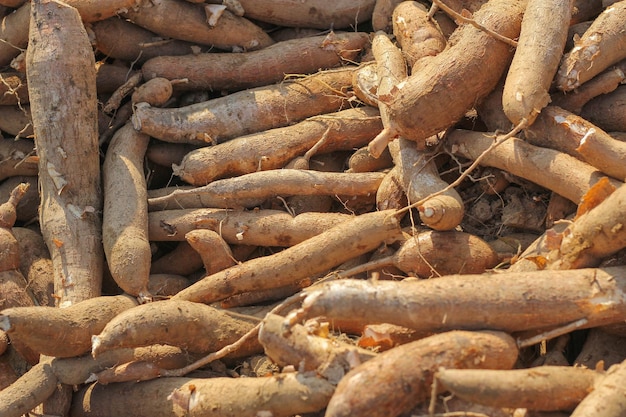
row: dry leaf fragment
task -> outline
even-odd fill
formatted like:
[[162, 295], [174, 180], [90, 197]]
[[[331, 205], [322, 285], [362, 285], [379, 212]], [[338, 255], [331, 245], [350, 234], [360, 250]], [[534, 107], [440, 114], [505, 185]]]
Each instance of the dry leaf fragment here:
[[581, 216], [594, 208], [604, 201], [604, 200], [616, 190], [616, 187], [609, 181], [608, 177], [603, 177], [587, 191], [578, 207], [578, 209], [574, 220], [578, 219]]

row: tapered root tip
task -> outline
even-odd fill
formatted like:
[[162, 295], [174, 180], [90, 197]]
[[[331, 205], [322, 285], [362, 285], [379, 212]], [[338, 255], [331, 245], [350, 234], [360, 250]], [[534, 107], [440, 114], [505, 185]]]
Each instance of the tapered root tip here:
[[418, 207], [420, 218], [427, 226], [435, 230], [443, 231], [455, 229], [462, 221], [464, 214], [464, 206], [456, 199], [443, 195], [427, 200], [424, 204]]

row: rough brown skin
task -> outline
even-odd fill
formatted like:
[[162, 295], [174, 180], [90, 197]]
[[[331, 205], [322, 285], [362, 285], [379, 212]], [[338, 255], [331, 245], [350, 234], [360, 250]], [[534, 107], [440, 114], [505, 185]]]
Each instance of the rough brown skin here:
[[[398, 178], [406, 195], [409, 204], [422, 200], [434, 193], [446, 188], [449, 184], [440, 178], [435, 161], [432, 156], [417, 149], [414, 142], [401, 137], [389, 143], [388, 147], [399, 173]], [[429, 227], [436, 230], [451, 230], [458, 226], [462, 220], [465, 212], [464, 202], [456, 190], [452, 188], [437, 196], [426, 200], [418, 207], [420, 219]]]
[[26, 84], [26, 78], [23, 73], [15, 72], [16, 73], [8, 72], [0, 73], [0, 105], [6, 105], [27, 104], [29, 100], [28, 96], [28, 92]]
[[202, 144], [216, 144], [243, 135], [265, 131], [269, 129], [287, 126], [312, 116], [339, 111], [349, 106], [347, 100], [351, 96], [348, 91], [351, 81], [352, 74], [356, 67], [352, 66], [343, 69], [324, 71], [304, 77], [234, 93], [221, 97], [183, 107], [158, 109], [143, 104], [136, 106], [132, 120], [135, 128], [151, 136], [168, 142]]
[[[2, 249], [0, 257], [0, 309], [19, 307], [33, 306], [35, 301], [24, 277], [19, 270], [20, 262], [20, 246], [15, 236], [12, 232], [12, 227], [16, 219], [16, 212], [15, 207], [28, 186], [25, 183], [14, 188], [10, 198], [0, 206], [0, 245]], [[12, 340], [12, 347], [31, 365], [37, 363], [39, 359], [39, 354], [19, 340]]]
[[24, 4], [26, 0], [2, 0], [0, 3], [3, 6], [10, 8], [17, 8], [23, 4]]
[[[507, 270], [511, 272], [526, 272], [537, 271], [545, 267], [546, 263], [546, 257], [556, 246], [553, 238], [555, 234], [562, 233], [566, 228], [569, 223], [563, 222], [555, 222], [550, 229], [547, 230], [541, 235], [535, 239], [525, 248], [521, 254], [518, 253], [517, 259]], [[597, 181], [600, 185], [606, 178], [605, 176], [603, 181]], [[571, 208], [568, 213], [573, 214]]]
[[360, 64], [357, 70], [353, 73], [352, 86], [356, 97], [365, 104], [374, 107], [378, 107], [377, 93], [378, 83], [377, 66], [375, 61], [368, 61]]
[[582, 109], [580, 115], [587, 120], [597, 125], [606, 131], [626, 131], [626, 117], [624, 116], [626, 105], [626, 86], [620, 86], [613, 92], [595, 98], [586, 104]]
[[377, 158], [373, 157], [368, 151], [367, 147], [362, 147], [355, 151], [350, 157], [348, 161], [348, 168], [347, 172], [367, 172], [380, 171], [393, 167], [393, 161], [390, 154], [387, 149]]
[[[408, 237], [397, 252], [387, 257], [378, 259], [370, 262], [370, 270], [387, 265], [393, 265], [406, 274], [415, 275], [422, 278], [429, 278], [435, 276], [458, 274], [480, 274], [493, 267], [498, 263], [498, 257], [494, 250], [485, 242], [476, 236], [458, 231], [427, 231], [418, 234], [414, 237]], [[369, 264], [364, 264], [356, 269], [363, 268]]]
[[[343, 173], [345, 164], [346, 156], [346, 152], [338, 152], [321, 155], [315, 155], [319, 145], [321, 146], [328, 136], [322, 136], [319, 142], [302, 156], [296, 158], [287, 165], [298, 168], [296, 169], [307, 170], [309, 174], [317, 172], [333, 174], [334, 173]], [[287, 205], [292, 213], [296, 215], [306, 212], [329, 212], [333, 210], [333, 203], [342, 200], [343, 196], [355, 196], [350, 192], [346, 193], [330, 193], [326, 195], [297, 195], [291, 196], [286, 199]], [[361, 194], [367, 196], [376, 194], [373, 188], [371, 193], [363, 193]], [[358, 185], [356, 189], [361, 188]], [[346, 179], [350, 180], [350, 176]], [[355, 179], [358, 177], [351, 177]]]
[[464, 9], [465, 10], [471, 13], [475, 13], [478, 10], [488, 1], [486, 0], [448, 0], [444, 2], [446, 6], [458, 13], [462, 13]]
[[338, 150], [348, 150], [365, 145], [382, 127], [378, 111], [370, 107], [358, 108], [312, 117], [294, 125], [240, 137], [215, 146], [199, 148], [188, 153], [179, 165], [173, 165], [174, 173], [186, 182], [195, 185], [205, 185], [216, 179], [266, 170], [281, 168], [294, 158], [303, 154], [316, 144], [325, 132], [330, 128], [326, 142], [317, 152], [326, 153]]
[[[166, 300], [140, 305], [119, 314], [107, 323], [100, 333], [92, 337], [92, 355], [96, 357], [109, 350], [120, 348], [147, 346], [157, 344], [164, 344], [179, 347], [193, 353], [211, 353], [236, 341], [255, 325], [256, 321], [231, 316], [226, 312], [207, 305], [181, 300]], [[236, 352], [236, 356], [243, 357], [260, 350], [257, 340], [252, 340]]]
[[258, 337], [266, 355], [274, 362], [282, 367], [292, 365], [301, 372], [314, 371], [331, 382], [335, 384], [352, 368], [376, 356], [375, 352], [357, 347], [344, 341], [314, 334], [305, 326], [296, 324], [286, 334], [282, 326], [283, 317], [273, 314], [267, 314], [263, 320]]
[[223, 238], [215, 231], [205, 229], [196, 229], [185, 234], [186, 241], [199, 253], [202, 258], [206, 274], [210, 275], [232, 266], [237, 263], [230, 248]]
[[[3, 309], [14, 307], [18, 307], [35, 306], [34, 301], [26, 286], [26, 280], [19, 270], [15, 269], [11, 269], [0, 272], [0, 293], [2, 294], [2, 298], [0, 301], [0, 308]], [[19, 265], [19, 258], [16, 263]]]
[[[592, 123], [597, 124], [591, 115], [595, 116], [594, 112], [582, 114], [583, 108], [591, 101], [606, 101], [607, 94], [611, 99], [611, 106], [604, 109], [604, 112], [598, 114], [602, 119], [603, 113], [608, 113], [607, 121], [616, 116], [618, 121], [624, 112], [612, 112], [613, 107], [618, 108], [623, 105], [623, 100], [620, 102], [618, 97], [609, 94], [613, 92], [626, 80], [626, 59], [617, 65], [596, 76], [592, 79], [582, 85], [574, 91], [562, 94], [554, 93], [552, 96], [552, 104], [579, 115]], [[599, 126], [604, 127], [600, 123]]]
[[142, 297], [149, 297], [147, 286], [149, 278], [151, 259], [151, 251], [148, 239], [147, 189], [143, 166], [143, 161], [149, 139], [147, 135], [135, 131], [130, 124], [126, 124], [114, 136], [108, 148], [103, 167], [103, 178], [104, 200], [102, 235], [104, 249], [110, 272], [119, 287], [131, 295]]
[[376, 206], [378, 210], [394, 209], [399, 210], [408, 205], [408, 201], [402, 185], [400, 167], [395, 166], [390, 170], [389, 170], [383, 179], [376, 193]]
[[[0, 331], [0, 355], [5, 354], [3, 353], [7, 350], [9, 343], [9, 339], [5, 331]], [[3, 386], [0, 390], [4, 388]]]
[[[287, 316], [289, 322], [296, 322], [308, 317], [324, 316], [331, 320], [351, 320], [362, 325], [376, 323], [390, 323], [421, 331], [439, 332], [454, 329], [489, 329], [510, 332], [548, 328], [573, 322], [584, 317], [588, 318], [587, 328], [621, 321], [626, 307], [623, 301], [626, 285], [623, 267], [600, 269], [591, 268], [568, 271], [543, 271], [507, 273], [486, 275], [451, 275], [435, 279], [403, 282], [379, 281], [374, 283], [356, 280], [344, 280], [326, 283], [304, 290], [307, 295], [300, 310], [296, 310]], [[397, 315], [398, 308], [409, 313]]]
[[[520, 252], [525, 250], [538, 238], [537, 234], [531, 233], [513, 233], [500, 236], [497, 239], [488, 241], [489, 246], [495, 251], [500, 261], [510, 260], [515, 257], [518, 257]], [[562, 201], [571, 206], [572, 203], [564, 199]]]
[[42, 231], [53, 260], [56, 293], [60, 297], [59, 306], [65, 306], [99, 295], [103, 270], [103, 252], [101, 240], [101, 221], [98, 213], [102, 208], [100, 185], [100, 166], [98, 144], [96, 78], [93, 51], [79, 15], [74, 8], [50, 0], [40, 0], [31, 2], [32, 8], [29, 41], [26, 57], [28, 85], [39, 164], [39, 181], [41, 197], [40, 220]]
[[502, 104], [505, 113], [511, 122], [515, 125], [519, 124], [524, 118], [530, 126], [541, 111], [550, 101], [549, 91], [553, 78], [557, 71], [564, 49], [571, 17], [572, 5], [572, 0], [528, 0], [515, 53], [507, 74], [503, 92]]
[[[445, 188], [449, 185], [440, 178], [434, 160], [416, 148], [415, 143], [404, 138], [400, 137], [387, 146], [394, 162], [396, 169], [391, 175], [397, 175], [397, 179], [401, 184], [409, 203], [419, 201]], [[406, 63], [401, 50], [396, 47], [385, 33], [377, 32], [372, 41], [372, 51], [377, 63], [377, 78], [379, 82], [377, 92], [379, 97], [390, 94], [398, 84], [405, 81], [407, 74]], [[464, 205], [462, 199], [453, 188], [441, 195], [426, 201], [418, 208], [421, 220], [428, 226], [437, 230], [449, 230], [458, 226], [464, 215]], [[379, 100], [378, 105], [384, 128], [389, 129], [393, 124], [390, 115], [390, 109], [383, 100]], [[384, 149], [385, 143], [380, 143], [380, 147], [376, 146], [371, 142], [367, 150], [374, 156], [379, 156]], [[412, 51], [413, 58], [418, 59], [426, 51]], [[427, 20], [425, 10], [423, 18]], [[416, 20], [406, 17], [408, 21]]]
[[398, 221], [391, 210], [379, 212], [372, 212], [356, 216], [320, 234], [272, 255], [253, 259], [206, 277], [174, 296], [173, 299], [208, 303], [220, 300], [242, 292], [281, 287], [318, 273], [324, 272], [354, 257], [371, 251], [384, 242], [396, 240], [400, 232]]
[[282, 300], [295, 294], [312, 283], [310, 278], [305, 278], [297, 282], [284, 286], [263, 290], [259, 290], [241, 293], [220, 301], [220, 308], [230, 309], [234, 307], [249, 306], [253, 306], [261, 304], [266, 304], [268, 301], [273, 302]]
[[136, 301], [129, 297], [123, 296], [105, 296], [92, 298], [62, 309], [58, 308], [41, 306], [8, 308], [0, 312], [0, 328], [7, 332], [11, 338], [18, 340], [40, 354], [57, 357], [69, 357], [78, 356], [91, 351], [91, 336], [97, 334], [103, 329], [107, 322], [120, 313], [137, 305]]
[[454, 331], [428, 337], [402, 345], [382, 353], [350, 371], [339, 383], [327, 407], [325, 417], [364, 415], [376, 417], [394, 417], [406, 412], [419, 403], [429, 398], [435, 373], [440, 367], [455, 368], [499, 369], [511, 369], [515, 363], [518, 353], [514, 339], [505, 333], [495, 332], [476, 332]]
[[[30, 5], [28, 1], [19, 7], [17, 13], [10, 13], [3, 18], [0, 27], [0, 38], [5, 42], [0, 42], [0, 61], [2, 66], [8, 65], [20, 52], [20, 49], [25, 49], [28, 44], [29, 18]], [[115, 16], [121, 10], [132, 7], [137, 4], [138, 0], [109, 0], [105, 1], [93, 0], [67, 0], [65, 3], [71, 7], [75, 7], [79, 11], [80, 19], [84, 22], [93, 22]]]
[[[0, 392], [0, 408], [3, 416], [18, 417], [26, 413], [45, 400], [45, 407], [49, 408], [49, 401], [59, 387], [59, 383], [77, 386], [83, 384], [92, 373], [128, 360], [149, 360], [164, 369], [178, 368], [187, 364], [193, 357], [177, 348], [158, 345], [145, 348], [129, 349], [120, 349], [105, 353], [102, 358], [94, 359], [88, 356], [83, 356], [76, 358], [57, 358], [43, 360], [8, 388]], [[68, 410], [69, 404], [63, 409]]]
[[190, 285], [193, 282], [184, 276], [173, 274], [151, 274], [149, 278], [148, 288], [148, 292], [159, 299], [173, 296], [181, 290]]
[[367, 34], [354, 32], [334, 33], [327, 35], [284, 41], [257, 51], [237, 54], [229, 53], [213, 53], [172, 57], [157, 57], [149, 60], [141, 67], [146, 80], [157, 76], [171, 79], [187, 79], [186, 83], [177, 84], [177, 90], [198, 90], [233, 91], [273, 84], [282, 81], [286, 74], [309, 74], [324, 69], [337, 67], [344, 63], [356, 61], [359, 53], [366, 47], [369, 41]]
[[128, 381], [137, 382], [154, 379], [161, 375], [161, 371], [159, 367], [153, 363], [148, 361], [132, 361], [121, 364], [117, 364], [114, 366], [103, 370], [95, 374], [94, 378], [99, 384], [106, 385], [111, 383], [126, 382]]
[[611, 366], [622, 362], [626, 356], [625, 334], [614, 334], [604, 331], [622, 325], [622, 322], [615, 325], [595, 328], [589, 330], [579, 354], [573, 362], [573, 365], [579, 367], [586, 367], [592, 369], [606, 369]]
[[572, 25], [592, 19], [602, 12], [604, 5], [603, 6], [604, 0], [574, 0], [573, 4], [573, 8], [571, 22]]
[[17, 9], [15, 12], [3, 17], [0, 23], [0, 37], [3, 41], [0, 44], [0, 65], [5, 66], [9, 65], [12, 59], [19, 55], [22, 49], [26, 48], [28, 44], [28, 33], [30, 14], [30, 4], [26, 3]]
[[[119, 17], [112, 17], [92, 24], [92, 29], [95, 35], [95, 45], [97, 49], [108, 57], [119, 59], [128, 62], [136, 62], [141, 64], [151, 58], [158, 56], [179, 56], [193, 53], [192, 46], [197, 44], [170, 38], [167, 42], [155, 42], [156, 34]], [[205, 47], [203, 51], [209, 49]]]
[[206, 207], [219, 208], [238, 208], [243, 207], [252, 208], [271, 198], [294, 196], [327, 196], [332, 197], [340, 195], [357, 196], [366, 196], [375, 194], [385, 174], [381, 172], [352, 173], [334, 172], [326, 172], [311, 170], [283, 169], [274, 169], [246, 174], [231, 178], [213, 181], [207, 185], [187, 190], [175, 190], [166, 196], [154, 198], [150, 198], [148, 202], [150, 211], [173, 209], [186, 209]]
[[526, 130], [525, 137], [530, 144], [554, 149], [566, 153], [586, 162], [609, 176], [622, 181], [626, 179], [626, 169], [623, 162], [626, 157], [626, 143], [615, 139], [599, 127], [579, 116], [556, 106], [547, 106], [537, 118], [532, 126]]
[[28, 189], [24, 195], [20, 200], [17, 206], [16, 221], [27, 223], [37, 219], [38, 214], [39, 198], [37, 183], [37, 176], [15, 176], [7, 179], [0, 184], [0, 201], [7, 201], [12, 191], [21, 184], [28, 185]]
[[[566, 43], [565, 47], [565, 51], [570, 51], [574, 47], [574, 43], [575, 39], [578, 40], [591, 25], [593, 22], [593, 20], [586, 20], [576, 23], [572, 23], [568, 29], [568, 34]], [[595, 18], [602, 11], [603, 7], [602, 6], [592, 18]], [[597, 2], [602, 0], [596, 0]], [[592, 1], [588, 3], [593, 3]], [[576, 7], [574, 5], [574, 10]]]
[[287, 417], [297, 414], [311, 413], [323, 410], [334, 390], [334, 386], [319, 376], [296, 373], [292, 373], [256, 378], [195, 378], [172, 377], [137, 383], [132, 382], [109, 385], [105, 387], [97, 384], [87, 386], [76, 394], [70, 412], [73, 417], [115, 417], [123, 415], [128, 412], [128, 404], [119, 398], [141, 398], [141, 401], [133, 402], [133, 416], [138, 417], [199, 417], [203, 416], [226, 417], [254, 416], [266, 409], [273, 417]]
[[162, 0], [158, 4], [146, 3], [135, 9], [130, 8], [122, 15], [135, 24], [160, 35], [176, 39], [210, 46], [229, 51], [235, 48], [246, 50], [262, 49], [274, 43], [269, 36], [259, 27], [243, 17], [236, 16], [228, 11], [224, 11], [214, 27], [210, 26], [207, 22], [204, 7], [174, 0]]
[[186, 276], [201, 269], [203, 265], [202, 257], [185, 241], [181, 241], [174, 249], [152, 261], [151, 270], [151, 274], [174, 274]]
[[25, 104], [20, 107], [16, 106], [2, 106], [0, 109], [0, 128], [3, 131], [16, 138], [33, 138], [33, 129], [30, 108], [29, 104]]
[[593, 208], [575, 219], [559, 236], [559, 241], [554, 251], [546, 256], [548, 261], [547, 269], [573, 269], [598, 266], [601, 260], [618, 251], [626, 245], [626, 231], [624, 230], [622, 213], [626, 210], [626, 185], [621, 185], [603, 201]]
[[372, 27], [374, 31], [380, 31], [390, 32], [392, 27], [392, 15], [394, 10], [402, 0], [376, 0], [374, 8], [372, 14]]
[[[383, 98], [387, 96], [401, 83], [406, 81], [407, 77], [407, 64], [401, 51], [391, 40], [385, 32], [378, 32], [374, 34], [372, 41], [372, 54], [376, 63], [376, 74], [374, 87], [376, 91], [377, 106], [380, 112], [383, 125], [383, 131], [392, 129], [394, 121], [391, 119], [389, 106]], [[368, 146], [369, 152], [375, 157], [379, 156], [387, 145], [386, 141], [382, 141], [379, 146], [374, 146], [374, 140]]]
[[28, 287], [40, 306], [55, 306], [53, 277], [52, 268], [49, 252], [40, 232], [24, 227], [13, 227], [12, 231], [19, 244], [20, 262], [19, 270], [26, 279], [28, 283]]
[[98, 94], [110, 94], [117, 90], [122, 85], [131, 77], [133, 77], [137, 72], [124, 65], [111, 64], [105, 63], [97, 63], [97, 70], [96, 79]]
[[[531, 181], [555, 192], [575, 203], [578, 204], [587, 191], [605, 175], [588, 164], [566, 154], [550, 149], [534, 146], [516, 138], [511, 138], [488, 153], [481, 161], [482, 165], [498, 168]], [[456, 129], [447, 136], [446, 143], [455, 154], [473, 160], [487, 149], [494, 139], [481, 132], [475, 132]], [[622, 182], [615, 180], [610, 181], [618, 187]]]
[[151, 346], [132, 348], [123, 348], [111, 350], [103, 353], [96, 358], [89, 355], [84, 355], [79, 357], [67, 358], [54, 358], [51, 363], [54, 373], [61, 383], [71, 385], [80, 385], [86, 382], [91, 375], [122, 363], [126, 363], [132, 361], [148, 361], [155, 364], [162, 369], [176, 369], [186, 366], [197, 357], [177, 347], [164, 345], [153, 345]]
[[414, 1], [403, 1], [397, 5], [393, 12], [392, 20], [393, 24], [393, 33], [406, 61], [409, 68], [412, 68], [415, 63], [422, 58], [428, 56], [434, 56], [444, 50], [447, 45], [447, 41], [441, 30], [435, 21], [428, 18], [428, 11], [424, 5]]
[[0, 355], [0, 391], [3, 390], [18, 380], [19, 376], [16, 372], [9, 356], [10, 351], [5, 354]]
[[325, 29], [345, 29], [350, 30], [360, 23], [370, 20], [376, 1], [372, 0], [343, 0], [321, 3], [294, 2], [289, 0], [240, 0], [241, 5], [245, 11], [245, 17], [280, 26]]
[[146, 157], [149, 161], [161, 166], [170, 167], [174, 164], [179, 164], [186, 154], [197, 148], [197, 146], [188, 144], [179, 144], [160, 141], [156, 141], [149, 144], [146, 154]]
[[27, 413], [43, 402], [54, 393], [57, 387], [58, 381], [52, 370], [49, 360], [42, 360], [12, 384], [0, 392], [0, 414], [4, 417], [19, 417]]
[[38, 174], [38, 159], [31, 157], [35, 154], [33, 141], [25, 139], [1, 138], [0, 141], [0, 179], [3, 180], [9, 177], [14, 176], [23, 175], [34, 176]]
[[104, 123], [100, 122], [99, 121], [100, 142], [102, 144], [108, 142], [118, 129], [122, 127], [131, 117], [133, 110], [131, 101], [124, 104], [123, 103], [111, 119], [102, 111], [99, 112], [100, 120], [104, 120]]
[[103, 20], [117, 15], [122, 11], [137, 6], [140, 1], [138, 0], [108, 0], [104, 1], [96, 0], [68, 0], [64, 2], [72, 7], [75, 7], [78, 11], [82, 20], [87, 23]]
[[14, 225], [17, 218], [16, 207], [19, 202], [29, 188], [28, 184], [19, 184], [12, 190], [8, 199], [0, 205], [0, 239], [3, 249], [0, 255], [0, 272], [18, 269], [19, 265], [19, 246], [11, 230]]
[[[389, 107], [389, 115], [393, 124], [379, 135], [376, 140], [401, 136], [414, 141], [421, 145], [430, 137], [446, 129], [457, 121], [472, 107], [494, 88], [505, 71], [512, 52], [510, 46], [469, 24], [465, 24], [454, 33], [449, 42], [451, 46], [443, 52], [415, 68], [413, 74], [405, 83], [401, 83], [388, 97], [380, 97]], [[523, 12], [527, 1], [491, 0], [475, 13], [473, 17], [480, 24], [508, 38], [516, 38], [519, 34]]]
[[624, 389], [626, 385], [626, 361], [610, 367], [603, 379], [600, 381], [592, 392], [584, 398], [571, 415], [571, 417], [581, 417], [594, 415], [600, 417], [614, 417], [623, 416], [626, 411], [626, 393]]
[[383, 323], [377, 324], [366, 325], [356, 333], [361, 335], [358, 340], [358, 346], [368, 348], [376, 348], [378, 352], [386, 351], [396, 346], [420, 339], [432, 334], [421, 334], [413, 330], [404, 327]]
[[319, 234], [339, 224], [351, 219], [350, 215], [339, 213], [304, 213], [294, 217], [284, 211], [267, 209], [250, 211], [235, 211], [220, 209], [192, 209], [188, 210], [170, 210], [153, 212], [149, 213], [149, 241], [183, 241], [187, 233], [195, 229], [206, 228], [217, 232], [228, 244], [244, 245], [279, 246], [285, 247], [294, 245]]
[[[0, 205], [0, 247], [2, 247], [0, 258], [0, 293], [2, 298], [0, 300], [0, 309], [15, 307], [21, 307], [32, 306], [36, 303], [31, 291], [27, 286], [27, 281], [18, 269], [20, 266], [20, 246], [15, 236], [12, 232], [12, 227], [16, 218], [15, 206], [27, 188], [26, 184], [22, 184], [14, 189], [11, 196], [8, 201]], [[19, 352], [29, 363], [33, 364], [38, 361], [38, 354], [25, 344], [18, 340], [14, 340], [12, 344], [15, 350]]]
[[270, 34], [272, 38], [275, 42], [280, 42], [295, 39], [304, 38], [319, 35], [324, 32], [318, 29], [308, 28], [299, 28], [283, 27], [274, 31]]
[[626, 132], [611, 132], [611, 137], [612, 135], [615, 139], [623, 141], [626, 141]]
[[595, 382], [603, 378], [602, 374], [593, 370], [580, 367], [560, 366], [542, 366], [528, 369], [498, 370], [442, 369], [434, 375], [441, 387], [466, 400], [477, 403], [500, 408], [522, 408], [545, 411], [572, 410], [593, 390]]
[[131, 75], [113, 92], [105, 103], [102, 107], [102, 111], [106, 114], [114, 114], [121, 106], [122, 101], [142, 82], [143, 77], [141, 72], [136, 72]]
[[571, 91], [592, 78], [614, 64], [626, 58], [626, 36], [623, 30], [623, 23], [626, 18], [626, 3], [618, 2], [607, 8], [598, 16], [572, 49], [564, 57], [560, 65], [555, 81], [556, 87], [564, 91]]
[[513, 125], [504, 112], [502, 106], [502, 96], [504, 84], [504, 80], [501, 80], [495, 88], [479, 103], [477, 103], [476, 112], [487, 128], [488, 131], [493, 132], [508, 132], [513, 129]]
[[152, 106], [159, 107], [165, 105], [172, 96], [173, 92], [172, 82], [164, 78], [158, 77], [149, 80], [138, 87], [133, 93], [131, 97], [131, 102], [134, 104], [145, 102]]

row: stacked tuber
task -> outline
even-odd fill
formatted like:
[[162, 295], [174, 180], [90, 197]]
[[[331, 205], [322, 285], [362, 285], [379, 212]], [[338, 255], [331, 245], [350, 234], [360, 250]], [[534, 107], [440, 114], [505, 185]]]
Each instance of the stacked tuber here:
[[118, 0], [112, 1], [0, 0], [0, 156], [0, 416], [42, 415], [92, 417], [434, 415], [542, 416], [548, 414], [609, 417], [625, 415], [626, 323], [626, 195], [624, 99], [626, 1], [574, 0], [293, 1], [277, 0]]

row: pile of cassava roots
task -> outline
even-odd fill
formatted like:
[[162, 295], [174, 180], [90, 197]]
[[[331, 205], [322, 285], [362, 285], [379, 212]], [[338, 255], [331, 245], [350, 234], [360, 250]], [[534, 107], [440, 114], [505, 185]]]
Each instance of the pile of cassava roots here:
[[0, 0], [0, 417], [462, 417], [624, 417], [626, 411], [626, 1], [599, 0]]

